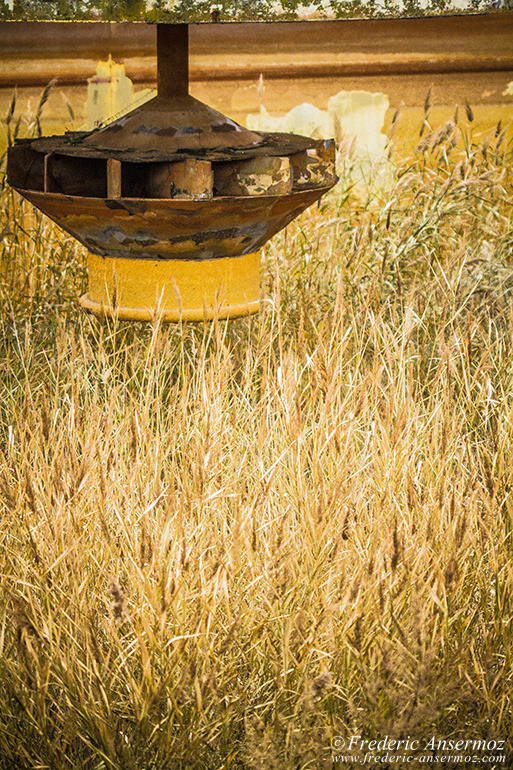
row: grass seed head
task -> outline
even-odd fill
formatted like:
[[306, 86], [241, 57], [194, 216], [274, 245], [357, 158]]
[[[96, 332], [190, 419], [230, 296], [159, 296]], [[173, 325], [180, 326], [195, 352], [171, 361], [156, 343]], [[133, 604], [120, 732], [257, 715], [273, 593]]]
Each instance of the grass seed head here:
[[109, 585], [109, 592], [111, 599], [111, 610], [116, 620], [122, 620], [125, 616], [126, 613], [125, 608], [125, 595], [118, 582], [115, 578], [111, 578]]

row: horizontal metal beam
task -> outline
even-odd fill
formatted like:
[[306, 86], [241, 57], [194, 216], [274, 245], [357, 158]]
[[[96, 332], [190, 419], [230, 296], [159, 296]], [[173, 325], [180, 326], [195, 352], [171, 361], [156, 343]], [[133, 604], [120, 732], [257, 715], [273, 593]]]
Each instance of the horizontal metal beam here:
[[[487, 72], [513, 72], [513, 56], [461, 56], [418, 57], [380, 57], [376, 60], [369, 58], [364, 61], [348, 56], [345, 61], [300, 61], [263, 64], [256, 61], [238, 65], [222, 62], [216, 65], [214, 56], [212, 65], [190, 64], [189, 82], [202, 82], [256, 80], [262, 75], [266, 79], [296, 79], [387, 76], [400, 75]], [[54, 77], [60, 85], [84, 85], [92, 73], [90, 62], [72, 65], [66, 73], [49, 61], [35, 67], [25, 66], [24, 71], [17, 73], [10, 70], [0, 70], [0, 87], [8, 88], [15, 87], [45, 86]], [[157, 63], [145, 64], [127, 61], [127, 74], [134, 83], [157, 83]]]
[[[255, 55], [262, 53], [306, 51], [377, 53], [407, 53], [412, 51], [452, 55], [463, 52], [475, 55], [493, 54], [497, 56], [513, 55], [513, 12], [483, 14], [425, 18], [323, 21], [280, 23], [192, 25], [189, 33], [191, 54], [232, 54], [241, 53]], [[27, 22], [0, 22], [0, 61], [10, 58], [44, 59], [53, 58], [106, 58], [110, 52], [113, 58], [151, 56], [156, 51], [156, 26], [135, 23]]]

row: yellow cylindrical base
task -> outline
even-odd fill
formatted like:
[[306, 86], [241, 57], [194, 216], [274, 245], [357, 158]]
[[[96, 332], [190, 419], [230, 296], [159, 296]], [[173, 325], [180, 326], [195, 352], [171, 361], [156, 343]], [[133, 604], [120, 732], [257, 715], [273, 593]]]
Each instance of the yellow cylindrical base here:
[[116, 317], [129, 320], [152, 320], [157, 313], [165, 321], [198, 321], [215, 318], [229, 318], [256, 313], [259, 308], [259, 281], [260, 265], [259, 252], [234, 257], [205, 260], [160, 260], [102, 257], [90, 253], [88, 262], [89, 280], [88, 293], [81, 298], [82, 306], [96, 315]]

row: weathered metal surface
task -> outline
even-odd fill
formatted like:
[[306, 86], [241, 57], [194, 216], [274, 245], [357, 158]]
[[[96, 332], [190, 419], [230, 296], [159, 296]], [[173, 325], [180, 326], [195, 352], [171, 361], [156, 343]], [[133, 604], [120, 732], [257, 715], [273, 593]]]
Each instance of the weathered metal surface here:
[[124, 162], [181, 160], [190, 157], [205, 160], [235, 159], [238, 155], [246, 160], [252, 157], [249, 153], [284, 156], [314, 146], [306, 140], [297, 139], [291, 135], [267, 135], [251, 131], [189, 95], [188, 60], [188, 25], [162, 24], [157, 27], [158, 81], [158, 93], [156, 97], [106, 125], [89, 132], [76, 132], [57, 137], [36, 140], [30, 145], [36, 152], [92, 158], [113, 158]]
[[45, 173], [45, 191], [50, 192], [60, 192], [64, 191], [68, 194], [101, 197], [107, 197], [108, 193], [107, 186], [107, 160], [98, 158], [90, 159], [85, 164], [81, 159], [71, 158], [59, 155], [46, 154], [44, 167]]
[[[9, 150], [8, 181], [24, 196], [90, 250], [89, 295], [82, 304], [97, 314], [118, 312], [118, 288], [124, 291], [123, 317], [138, 318], [153, 311], [160, 291], [168, 318], [221, 315], [226, 316], [252, 312], [258, 307], [258, 270], [254, 259], [262, 245], [335, 184], [332, 146], [302, 137], [252, 132], [188, 95], [188, 29], [173, 24], [158, 27], [158, 96], [106, 126], [93, 131], [20, 143]], [[247, 296], [247, 258], [251, 254], [251, 296]], [[293, 192], [294, 177], [307, 189]], [[185, 303], [173, 293], [176, 288], [186, 296]]]
[[292, 192], [292, 171], [289, 157], [268, 157], [254, 158], [248, 160], [226, 163], [219, 163], [214, 165], [214, 187], [216, 195], [222, 196], [271, 195], [286, 195]]
[[[11, 184], [94, 253], [106, 257], [161, 259], [181, 258], [202, 260], [252, 253], [334, 184], [331, 172], [332, 156], [314, 140], [293, 135], [256, 133], [245, 128], [188, 95], [188, 31], [181, 25], [162, 25], [157, 28], [159, 93], [155, 98], [102, 128], [15, 145], [9, 152], [8, 175]], [[293, 156], [305, 173], [309, 162], [308, 191], [293, 193]], [[40, 157], [44, 156], [42, 185], [36, 190], [26, 179], [41, 185]], [[324, 163], [329, 171], [323, 176], [316, 168]], [[310, 149], [315, 153], [306, 162], [302, 155]], [[317, 184], [313, 184], [315, 165]]]
[[260, 256], [258, 252], [239, 256], [200, 261], [180, 260], [156, 260], [104, 258], [90, 254], [88, 261], [89, 284], [87, 294], [80, 299], [83, 308], [100, 316], [116, 316], [121, 319], [150, 320], [157, 314], [165, 321], [189, 320], [196, 321], [212, 318], [231, 318], [256, 312], [259, 308], [259, 286]]
[[117, 120], [85, 137], [81, 143], [83, 147], [98, 150], [129, 148], [135, 150], [144, 150], [157, 148], [169, 155], [179, 150], [200, 151], [220, 147], [251, 147], [260, 144], [262, 140], [261, 134], [250, 131], [189, 95], [170, 96], [160, 95]]
[[[102, 159], [110, 157], [126, 162], [145, 163], [178, 160], [194, 157], [212, 161], [223, 161], [265, 156], [277, 156], [290, 155], [315, 146], [315, 140], [295, 134], [277, 133], [259, 133], [260, 139], [258, 143], [246, 146], [229, 146], [225, 141], [225, 135], [221, 132], [217, 133], [218, 144], [208, 148], [192, 148], [165, 146], [155, 141], [155, 133], [149, 132], [146, 145], [138, 149], [129, 145], [115, 144], [111, 147], [96, 147], [85, 143], [86, 134], [82, 132], [70, 132], [63, 135], [32, 140], [29, 145], [34, 151], [44, 154], [54, 153], [79, 158], [95, 158]], [[168, 113], [167, 119], [172, 126], [173, 113]], [[15, 145], [14, 150], [20, 145]]]
[[107, 198], [117, 198], [121, 197], [122, 191], [122, 180], [121, 173], [122, 169], [120, 161], [115, 159], [107, 159], [106, 163], [107, 183]]
[[189, 92], [189, 24], [159, 24], [157, 28], [157, 59], [159, 63], [157, 75], [157, 89], [159, 94], [164, 97], [187, 96]]
[[[336, 77], [394, 75], [403, 72], [482, 72], [513, 69], [513, 13], [495, 12], [477, 15], [462, 15], [450, 17], [323, 21], [301, 23], [193, 25], [190, 29], [191, 60], [189, 77], [191, 81], [237, 80], [284, 78]], [[138, 24], [6, 22], [0, 25], [0, 85], [10, 87], [28, 85], [45, 85], [53, 78], [59, 78], [59, 85], [86, 82], [98, 58], [106, 59], [110, 53], [114, 59], [124, 61], [132, 82], [156, 83], [155, 25]], [[483, 89], [466, 93], [471, 104], [477, 103]], [[425, 89], [418, 98], [425, 99]]]
[[44, 190], [44, 161], [45, 155], [31, 149], [30, 142], [18, 141], [15, 146], [9, 148], [7, 159], [7, 178], [12, 187], [36, 190]]
[[92, 252], [101, 256], [153, 259], [181, 259], [200, 260], [235, 256], [257, 251], [263, 244], [327, 191], [328, 186], [280, 196], [223, 197], [203, 200], [101, 199], [19, 190], [22, 195], [78, 240]]
[[293, 173], [293, 189], [297, 190], [335, 184], [337, 179], [335, 165], [335, 144], [334, 140], [318, 140], [315, 147], [296, 154], [291, 156], [290, 160]]
[[150, 164], [145, 179], [145, 197], [154, 198], [195, 199], [208, 199], [213, 197], [213, 178], [212, 165], [209, 161], [192, 159], [168, 163]]
[[[268, 164], [275, 157], [289, 156], [293, 159], [305, 151], [316, 147], [316, 140], [290, 134], [263, 134], [264, 140], [260, 146], [251, 150], [226, 151], [223, 147], [195, 158], [188, 154], [179, 151], [170, 155], [164, 152], [150, 150], [145, 153], [127, 149], [109, 152], [84, 150], [85, 155], [76, 153], [74, 147], [65, 144], [66, 138], [61, 137], [17, 143], [14, 147], [9, 148], [7, 173], [9, 182], [13, 187], [40, 191], [44, 190], [44, 157], [49, 158], [46, 165], [48, 191], [91, 197], [118, 197], [117, 193], [108, 195], [106, 178], [109, 161], [122, 162], [122, 194], [126, 197], [169, 197], [167, 193], [162, 195], [151, 190], [150, 180], [161, 172], [162, 164], [185, 162], [191, 164], [213, 163], [217, 169], [216, 173], [221, 180], [222, 168], [234, 168], [233, 161], [259, 159]], [[319, 182], [323, 187], [331, 183], [328, 169], [325, 179]], [[205, 197], [199, 187], [199, 197]], [[198, 169], [208, 167], [197, 165]], [[327, 168], [332, 166], [327, 160]]]

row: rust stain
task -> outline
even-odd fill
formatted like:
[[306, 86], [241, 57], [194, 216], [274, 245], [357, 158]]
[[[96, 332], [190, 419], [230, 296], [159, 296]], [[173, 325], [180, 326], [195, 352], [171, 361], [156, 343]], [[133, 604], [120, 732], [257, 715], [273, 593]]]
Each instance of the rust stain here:
[[154, 200], [121, 199], [114, 201], [51, 193], [20, 190], [21, 194], [95, 254], [128, 258], [163, 259], [213, 259], [255, 252], [269, 239], [325, 193], [328, 186], [282, 195], [227, 197], [205, 200]]
[[157, 128], [153, 134], [146, 125], [146, 133], [137, 135], [139, 139], [144, 135], [144, 141], [130, 142], [124, 145], [120, 136], [121, 126], [117, 131], [120, 140], [107, 147], [96, 147], [85, 142], [87, 135], [83, 132], [69, 132], [61, 136], [47, 137], [27, 142], [32, 150], [42, 154], [54, 153], [72, 157], [93, 158], [103, 159], [111, 157], [126, 162], [163, 162], [173, 160], [183, 160], [191, 157], [214, 161], [234, 160], [265, 156], [285, 156], [313, 148], [316, 141], [300, 135], [281, 133], [260, 133], [260, 142], [245, 146], [233, 146], [225, 141], [224, 137], [233, 133], [230, 129], [221, 130], [219, 126], [213, 129], [216, 141], [212, 147], [203, 147], [187, 148], [182, 141], [164, 147], [161, 141], [155, 143], [155, 137], [161, 138], [174, 137], [178, 130], [172, 125], [163, 128]]

